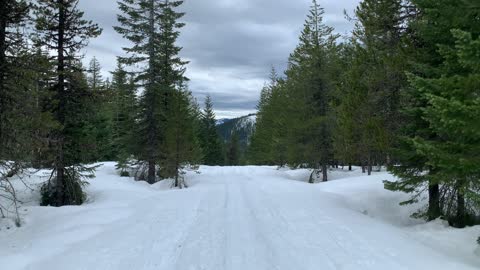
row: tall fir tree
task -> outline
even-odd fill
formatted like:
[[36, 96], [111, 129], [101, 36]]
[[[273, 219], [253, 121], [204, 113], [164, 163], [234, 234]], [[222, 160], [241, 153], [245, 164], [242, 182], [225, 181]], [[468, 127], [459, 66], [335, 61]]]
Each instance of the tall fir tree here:
[[82, 123], [80, 115], [84, 113], [83, 108], [88, 91], [79, 63], [77, 55], [79, 50], [85, 46], [88, 39], [100, 35], [101, 31], [97, 25], [90, 21], [83, 19], [83, 12], [78, 10], [78, 0], [39, 0], [35, 10], [36, 20], [36, 27], [38, 34], [36, 41], [39, 45], [51, 50], [56, 67], [55, 76], [55, 82], [51, 88], [52, 96], [45, 104], [45, 110], [52, 114], [56, 124], [49, 137], [51, 154], [50, 159], [53, 168], [52, 177], [43, 189], [44, 198], [43, 203], [58, 206], [83, 203], [84, 197], [82, 189], [82, 165], [77, 152], [81, 149], [76, 147], [79, 142], [78, 136], [82, 136], [81, 129], [78, 125]]
[[322, 171], [322, 181], [328, 181], [328, 167], [333, 157], [332, 134], [333, 120], [331, 116], [331, 105], [333, 87], [331, 57], [336, 49], [336, 40], [338, 36], [333, 34], [333, 28], [325, 25], [323, 21], [324, 9], [314, 0], [309, 14], [300, 37], [300, 43], [289, 59], [289, 67], [287, 71], [287, 82], [291, 97], [290, 110], [291, 115], [289, 139], [289, 160], [292, 165], [302, 165], [307, 164], [314, 169], [309, 182], [314, 182], [314, 174]]
[[273, 68], [270, 77], [270, 81], [267, 85], [263, 87], [259, 103], [255, 130], [252, 136], [250, 145], [247, 152], [247, 160], [253, 164], [266, 165], [277, 165], [281, 166], [286, 165], [287, 160], [286, 153], [287, 146], [286, 141], [285, 130], [287, 130], [287, 120], [289, 117], [287, 108], [288, 106], [288, 98], [286, 94], [285, 81], [279, 78], [275, 70]]
[[148, 164], [147, 182], [155, 184], [157, 166], [164, 156], [162, 149], [166, 138], [167, 120], [166, 116], [170, 101], [178, 88], [186, 79], [184, 75], [186, 62], [181, 59], [178, 55], [181, 49], [175, 44], [180, 34], [178, 30], [185, 25], [177, 21], [185, 15], [174, 10], [181, 5], [184, 1], [128, 0], [119, 1], [119, 8], [124, 13], [117, 17], [121, 25], [114, 29], [135, 45], [124, 49], [129, 56], [121, 59], [126, 65], [144, 64], [142, 69], [137, 72], [136, 80], [144, 90], [140, 102], [140, 116], [138, 133], [143, 135], [139, 141], [138, 158]]
[[136, 134], [136, 124], [135, 120], [138, 113], [138, 106], [136, 96], [136, 86], [133, 79], [125, 69], [121, 63], [118, 63], [116, 70], [111, 74], [113, 75], [111, 88], [113, 93], [113, 119], [112, 123], [113, 151], [115, 158], [118, 162], [117, 168], [120, 169], [123, 175], [127, 175], [128, 164], [130, 159], [134, 154], [136, 142], [135, 138]]
[[0, 160], [6, 158], [11, 158], [8, 152], [12, 151], [12, 142], [15, 138], [10, 131], [14, 126], [10, 110], [17, 107], [15, 95], [16, 90], [13, 86], [13, 82], [10, 78], [14, 77], [15, 61], [18, 60], [18, 53], [15, 49], [21, 48], [25, 41], [21, 34], [17, 31], [25, 22], [29, 7], [26, 1], [8, 0], [0, 0], [0, 11]]
[[87, 71], [88, 77], [87, 75], [88, 84], [90, 88], [93, 92], [97, 92], [101, 90], [104, 86], [104, 81], [102, 76], [101, 71], [102, 68], [100, 63], [97, 59], [96, 57], [93, 57], [89, 63], [89, 66]]
[[91, 151], [90, 162], [100, 161], [111, 160], [115, 157], [113, 156], [112, 135], [112, 96], [113, 94], [109, 86], [108, 88], [102, 74], [102, 68], [100, 63], [94, 56], [90, 62], [87, 71], [87, 80], [89, 89], [91, 94], [90, 109], [92, 116], [89, 120], [88, 123], [89, 134], [91, 138]]
[[16, 193], [16, 186], [11, 180], [18, 181], [15, 177], [23, 177], [26, 172], [25, 168], [32, 166], [39, 151], [43, 146], [44, 141], [40, 140], [51, 121], [41, 112], [40, 103], [51, 67], [48, 63], [48, 55], [30, 46], [28, 37], [25, 33], [30, 21], [28, 14], [31, 6], [25, 1], [1, 0], [0, 5], [0, 132], [0, 192], [3, 199], [0, 203], [0, 217], [4, 218], [13, 212], [16, 226], [22, 225], [18, 209], [20, 205]]
[[218, 134], [216, 124], [216, 118], [211, 97], [207, 95], [205, 102], [205, 106], [201, 116], [200, 141], [204, 156], [203, 160], [203, 164], [212, 166], [217, 165], [223, 165], [223, 161], [224, 161], [222, 149], [221, 140]]
[[[428, 189], [429, 201], [427, 209], [415, 214], [431, 220], [444, 216], [452, 225], [463, 227], [468, 219], [465, 197], [473, 187], [475, 171], [469, 169], [470, 153], [464, 146], [471, 144], [473, 148], [476, 143], [471, 137], [475, 131], [466, 127], [476, 110], [474, 104], [474, 91], [466, 81], [472, 82], [476, 69], [464, 62], [461, 56], [465, 52], [465, 48], [473, 49], [474, 40], [480, 33], [480, 27], [478, 23], [479, 13], [468, 1], [443, 0], [439, 1], [423, 0], [413, 1], [418, 10], [418, 15], [411, 23], [412, 37], [415, 47], [413, 68], [410, 77], [410, 87], [405, 100], [405, 114], [409, 121], [405, 127], [400, 145], [396, 149], [400, 164], [390, 169], [401, 180], [394, 182], [386, 182], [386, 188], [413, 193], [412, 199], [404, 203], [417, 202], [421, 198], [424, 188]], [[466, 124], [463, 136], [455, 133], [463, 131], [453, 129]], [[466, 35], [452, 30], [458, 29], [471, 33]], [[464, 114], [464, 109], [471, 106], [472, 112]], [[459, 147], [446, 156], [447, 149], [453, 150], [452, 146]], [[451, 164], [445, 164], [447, 157], [451, 157]], [[452, 159], [462, 157], [459, 163]], [[447, 130], [439, 130], [440, 126]], [[448, 105], [444, 102], [453, 102]], [[459, 114], [454, 116], [453, 111]]]
[[164, 157], [160, 160], [161, 176], [168, 178], [172, 177], [175, 180], [173, 186], [180, 188], [188, 187], [185, 181], [184, 176], [188, 167], [195, 168], [201, 159], [201, 150], [195, 127], [196, 116], [196, 107], [190, 93], [185, 90], [176, 90], [173, 95], [170, 101], [170, 107], [168, 111], [166, 137], [163, 147], [164, 151]]

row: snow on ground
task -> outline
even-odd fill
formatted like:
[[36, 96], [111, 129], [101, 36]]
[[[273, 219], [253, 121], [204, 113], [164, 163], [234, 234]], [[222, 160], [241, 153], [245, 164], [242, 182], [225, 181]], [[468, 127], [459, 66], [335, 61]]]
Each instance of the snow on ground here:
[[[153, 186], [127, 178], [118, 177], [113, 163], [104, 163], [87, 189], [89, 199], [86, 205], [57, 208], [34, 206], [38, 201], [38, 192], [20, 191], [25, 203], [21, 210], [23, 222], [22, 228], [14, 228], [9, 221], [0, 219], [0, 266], [7, 270], [44, 269], [158, 270], [222, 270], [363, 269], [480, 269], [480, 254], [475, 255], [476, 239], [480, 233], [480, 227], [458, 230], [447, 227], [439, 221], [426, 224], [408, 217], [415, 207], [399, 207], [398, 203], [406, 198], [404, 194], [385, 191], [381, 180], [393, 179], [388, 173], [379, 172], [370, 177], [362, 175], [358, 168], [351, 172], [336, 170], [331, 173], [331, 182], [311, 185], [299, 180], [308, 178], [308, 170], [278, 170], [272, 167], [201, 167], [201, 174], [192, 173], [188, 175], [189, 190], [170, 190], [168, 182], [161, 182]], [[41, 181], [35, 176], [28, 180], [34, 187]]]

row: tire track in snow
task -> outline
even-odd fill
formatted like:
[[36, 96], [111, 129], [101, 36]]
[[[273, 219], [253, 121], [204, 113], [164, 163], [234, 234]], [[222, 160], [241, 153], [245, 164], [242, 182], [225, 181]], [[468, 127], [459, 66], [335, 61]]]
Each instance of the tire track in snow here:
[[317, 269], [319, 265], [312, 267], [312, 265], [305, 263], [305, 260], [301, 261], [295, 258], [304, 258], [306, 253], [313, 252], [315, 253], [317, 258], [321, 256], [318, 260], [323, 262], [323, 267], [328, 265], [329, 269], [337, 269], [336, 265], [328, 253], [317, 253], [316, 250], [309, 250], [305, 247], [312, 246], [310, 238], [303, 239], [298, 237], [298, 226], [293, 225], [291, 221], [290, 221], [279, 211], [280, 207], [269, 198], [266, 192], [261, 187], [257, 191], [262, 194], [256, 197], [262, 202], [256, 205], [268, 205], [265, 209], [269, 215], [270, 219], [275, 220], [275, 226], [270, 228], [277, 236], [282, 239], [284, 243], [278, 243], [278, 246], [287, 246], [289, 248], [277, 253], [279, 258], [287, 259], [283, 269], [296, 269], [294, 268], [303, 269]]

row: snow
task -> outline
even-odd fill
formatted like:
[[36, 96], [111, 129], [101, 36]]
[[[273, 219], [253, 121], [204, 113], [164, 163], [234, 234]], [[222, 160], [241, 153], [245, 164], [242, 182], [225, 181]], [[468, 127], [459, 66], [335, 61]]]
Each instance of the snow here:
[[227, 122], [232, 120], [233, 119], [225, 118], [221, 118], [223, 119], [218, 119], [217, 118], [216, 123], [217, 127], [219, 125], [221, 125]]
[[253, 115], [250, 115], [240, 118], [237, 124], [236, 125], [236, 129], [241, 129], [250, 128], [255, 126], [257, 117], [256, 114], [251, 114]]
[[[449, 228], [440, 221], [429, 223], [409, 218], [409, 214], [418, 206], [402, 207], [397, 204], [406, 198], [406, 194], [384, 191], [382, 181], [393, 177], [387, 173], [379, 172], [370, 177], [362, 175], [358, 168], [351, 172], [336, 170], [331, 172], [331, 182], [312, 185], [304, 182], [308, 175], [308, 170], [291, 170], [266, 167], [200, 167], [201, 175], [191, 172], [187, 178], [190, 189], [172, 190], [168, 182], [161, 182], [152, 186], [117, 176], [113, 163], [104, 163], [87, 189], [89, 199], [86, 205], [57, 208], [35, 206], [39, 194], [25, 189], [21, 193], [25, 203], [21, 210], [23, 227], [6, 229], [8, 219], [0, 220], [0, 265], [7, 270], [46, 269], [159, 270], [218, 270], [367, 269], [480, 269], [480, 258], [475, 240], [480, 234], [480, 226], [461, 230]], [[28, 180], [34, 186], [40, 182], [40, 173]]]

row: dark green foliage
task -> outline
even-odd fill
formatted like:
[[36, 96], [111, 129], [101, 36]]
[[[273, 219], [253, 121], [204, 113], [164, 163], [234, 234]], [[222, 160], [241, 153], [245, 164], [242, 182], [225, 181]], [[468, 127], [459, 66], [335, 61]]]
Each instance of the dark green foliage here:
[[92, 162], [99, 161], [113, 160], [115, 157], [113, 151], [112, 125], [113, 113], [113, 92], [103, 79], [101, 73], [101, 66], [97, 59], [94, 56], [90, 62], [87, 72], [87, 82], [91, 97], [89, 104], [89, 113], [91, 116], [88, 121], [88, 127], [87, 127], [91, 143], [90, 156], [89, 160]]
[[230, 141], [227, 143], [226, 150], [226, 155], [225, 162], [227, 166], [236, 166], [240, 165], [240, 161], [241, 155], [239, 142], [238, 135], [234, 132], [231, 137]]
[[[21, 33], [22, 29], [25, 25], [29, 8], [26, 1], [8, 0], [1, 0], [0, 3], [0, 104], [0, 160], [6, 158], [12, 160], [17, 160], [19, 152], [16, 146], [20, 139], [17, 135], [25, 135], [23, 131], [24, 126], [18, 128], [16, 120], [20, 119], [21, 115], [26, 113], [25, 109], [18, 105], [23, 101], [22, 99], [28, 97], [33, 81], [26, 78], [25, 82], [17, 79], [23, 74], [30, 76], [34, 76], [25, 60], [32, 55], [27, 46], [27, 40]], [[30, 123], [29, 117], [25, 123]], [[31, 101], [32, 97], [26, 100]], [[23, 124], [19, 123], [20, 127]]]
[[164, 154], [160, 162], [160, 171], [162, 178], [174, 178], [174, 187], [182, 188], [187, 186], [184, 180], [185, 169], [193, 167], [201, 161], [201, 149], [199, 144], [195, 127], [195, 123], [197, 115], [196, 107], [194, 103], [191, 95], [188, 91], [176, 90], [172, 96], [169, 103], [169, 107], [167, 113], [167, 126], [165, 143], [162, 147]]
[[405, 71], [407, 67], [406, 46], [405, 42], [406, 32], [404, 27], [409, 17], [402, 0], [394, 1], [389, 0], [381, 1], [366, 0], [361, 2], [355, 13], [357, 20], [351, 43], [345, 46], [341, 57], [346, 64], [345, 71], [342, 75], [338, 89], [337, 124], [335, 147], [338, 158], [347, 163], [358, 163], [367, 168], [370, 174], [373, 165], [384, 164], [390, 164], [394, 158], [390, 150], [395, 143], [395, 137], [403, 120], [400, 113], [401, 92], [405, 88], [406, 82]]
[[[82, 205], [86, 198], [86, 195], [83, 191], [83, 187], [86, 183], [77, 178], [71, 178], [68, 175], [63, 182], [64, 186], [65, 193], [62, 197], [66, 200], [61, 204], [70, 205]], [[58, 196], [56, 187], [52, 185], [49, 181], [41, 186], [40, 192], [41, 196], [40, 205], [43, 206], [56, 206], [58, 202], [57, 199]], [[57, 180], [53, 177], [50, 181], [54, 182]]]
[[[76, 188], [67, 188], [67, 184], [80, 181], [80, 176], [83, 168], [75, 166], [86, 160], [87, 153], [84, 148], [88, 142], [85, 129], [88, 115], [86, 108], [91, 98], [85, 76], [82, 72], [78, 57], [75, 56], [81, 48], [85, 46], [89, 38], [98, 36], [101, 32], [97, 25], [82, 18], [84, 13], [77, 9], [78, 0], [39, 0], [35, 10], [37, 34], [35, 38], [36, 43], [54, 52], [53, 62], [56, 68], [49, 98], [44, 100], [43, 110], [52, 116], [54, 123], [48, 137], [49, 148], [45, 157], [53, 168], [51, 180], [55, 180], [52, 184], [55, 190], [55, 200], [50, 205], [59, 206], [70, 204], [75, 204], [79, 202], [76, 192]], [[81, 187], [80, 183], [77, 187]]]
[[215, 113], [213, 109], [213, 103], [210, 96], [207, 96], [205, 103], [205, 107], [202, 113], [201, 118], [200, 125], [201, 123], [200, 132], [200, 144], [202, 148], [204, 157], [203, 160], [203, 164], [212, 166], [217, 165], [223, 165], [224, 161], [221, 142], [217, 130]]
[[[0, 191], [6, 205], [0, 204], [0, 211], [2, 216], [12, 210], [15, 214], [15, 224], [20, 227], [21, 221], [18, 212], [18, 203], [15, 188], [10, 179], [25, 174], [24, 168], [31, 166], [46, 141], [39, 139], [45, 135], [51, 122], [48, 116], [42, 113], [38, 101], [42, 99], [50, 68], [47, 55], [30, 46], [28, 37], [24, 35], [28, 22], [29, 5], [27, 1], [9, 0], [1, 0], [0, 5], [0, 143]], [[1, 211], [4, 207], [10, 208], [6, 211]]]
[[281, 166], [286, 165], [287, 160], [286, 153], [286, 138], [288, 111], [284, 109], [287, 108], [288, 100], [285, 82], [277, 77], [276, 72], [272, 70], [270, 83], [263, 88], [260, 101], [258, 107], [259, 110], [257, 115], [255, 131], [252, 137], [250, 146], [247, 153], [247, 160], [249, 163], [265, 165], [277, 165]]
[[119, 63], [116, 70], [112, 73], [113, 77], [111, 88], [113, 98], [112, 121], [113, 154], [118, 162], [117, 168], [120, 169], [122, 174], [127, 173], [129, 159], [130, 159], [134, 156], [136, 143], [135, 137], [136, 131], [136, 124], [135, 119], [138, 114], [138, 110], [136, 96], [136, 87], [132, 77], [128, 75], [127, 71], [123, 68], [122, 64]]
[[392, 168], [392, 172], [402, 179], [397, 182], [386, 182], [386, 188], [394, 190], [399, 190], [415, 194], [407, 203], [416, 202], [426, 187], [429, 191], [429, 208], [416, 214], [420, 216], [426, 216], [429, 220], [442, 216], [448, 220], [452, 226], [463, 227], [471, 222], [471, 217], [478, 209], [478, 159], [479, 139], [478, 121], [480, 113], [478, 106], [478, 88], [472, 85], [478, 85], [478, 37], [480, 30], [478, 9], [472, 9], [468, 1], [441, 0], [443, 1], [420, 0], [413, 1], [422, 16], [411, 22], [415, 42], [420, 45], [415, 52], [414, 68], [410, 77], [410, 86], [405, 104], [405, 112], [408, 117], [408, 123], [397, 151], [400, 164]]
[[121, 25], [114, 29], [135, 45], [130, 48], [123, 48], [129, 56], [120, 59], [123, 64], [142, 66], [136, 74], [135, 80], [144, 90], [140, 100], [140, 108], [137, 134], [143, 134], [139, 138], [137, 146], [138, 160], [148, 163], [148, 172], [147, 181], [153, 184], [156, 180], [156, 165], [164, 158], [165, 153], [161, 150], [166, 141], [167, 121], [167, 116], [172, 96], [186, 80], [184, 76], [186, 63], [178, 55], [181, 49], [175, 44], [180, 34], [178, 30], [185, 25], [177, 21], [183, 17], [184, 13], [176, 12], [175, 9], [181, 5], [184, 1], [124, 0], [118, 3], [122, 14], [117, 17]]
[[287, 147], [287, 162], [293, 166], [306, 166], [323, 172], [322, 181], [328, 181], [327, 169], [333, 158], [332, 135], [333, 121], [331, 104], [333, 96], [334, 84], [333, 76], [335, 72], [334, 56], [337, 50], [336, 40], [337, 36], [332, 34], [334, 29], [323, 24], [323, 9], [314, 1], [300, 38], [300, 43], [290, 56], [285, 85], [289, 101], [286, 108], [288, 112], [286, 137]]
[[248, 147], [255, 129], [255, 124], [256, 114], [252, 114], [245, 116], [228, 120], [223, 123], [216, 126], [216, 131], [223, 145], [224, 144], [230, 141], [233, 134], [236, 133], [238, 137], [240, 147], [240, 151], [243, 155]]
[[287, 164], [294, 167], [300, 166], [312, 168], [315, 174], [321, 171], [323, 182], [328, 180], [328, 167], [334, 162], [333, 139], [333, 132], [335, 124], [334, 111], [332, 105], [334, 101], [334, 92], [340, 69], [338, 58], [340, 48], [337, 44], [337, 35], [333, 34], [333, 28], [326, 26], [323, 22], [323, 10], [315, 0], [313, 4], [300, 37], [300, 43], [290, 57], [285, 79], [278, 79], [275, 71], [272, 72], [270, 84], [263, 89], [259, 106], [257, 125], [248, 154], [248, 161], [259, 164], [274, 164], [282, 166]]

